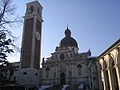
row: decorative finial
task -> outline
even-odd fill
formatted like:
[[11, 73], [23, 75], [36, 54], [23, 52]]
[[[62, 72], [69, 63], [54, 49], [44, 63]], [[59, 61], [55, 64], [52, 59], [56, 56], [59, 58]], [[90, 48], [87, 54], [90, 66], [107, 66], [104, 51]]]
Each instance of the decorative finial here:
[[89, 49], [87, 53], [88, 56], [91, 56], [91, 50]]
[[67, 24], [67, 28], [68, 30], [68, 26]]
[[65, 36], [70, 37], [71, 37], [71, 32], [68, 28], [68, 24], [67, 27], [67, 29], [65, 31]]

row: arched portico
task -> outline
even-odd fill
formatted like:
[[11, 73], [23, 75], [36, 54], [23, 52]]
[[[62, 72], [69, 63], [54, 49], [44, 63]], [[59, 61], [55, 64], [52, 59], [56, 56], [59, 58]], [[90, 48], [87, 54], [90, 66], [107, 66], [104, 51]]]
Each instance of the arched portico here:
[[120, 82], [119, 84], [120, 80], [120, 43], [119, 46], [113, 46], [113, 47], [108, 49], [108, 51], [106, 51], [98, 57], [98, 61], [101, 67], [100, 72], [101, 70], [101, 79], [103, 83], [104, 90], [120, 90]]

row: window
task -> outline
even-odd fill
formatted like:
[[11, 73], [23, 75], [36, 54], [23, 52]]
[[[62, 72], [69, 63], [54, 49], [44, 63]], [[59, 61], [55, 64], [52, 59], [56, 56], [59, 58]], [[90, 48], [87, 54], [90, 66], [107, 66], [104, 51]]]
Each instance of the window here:
[[78, 74], [80, 77], [81, 73], [81, 68], [78, 68]]
[[46, 78], [49, 78], [49, 71], [46, 71]]
[[79, 77], [81, 74], [81, 70], [82, 66], [80, 64], [77, 66], [78, 72]]
[[40, 10], [39, 12], [39, 6], [37, 10], [37, 11], [39, 15]]
[[27, 73], [28, 72], [23, 72], [23, 75], [26, 75]]
[[39, 74], [35, 73], [36, 76], [39, 76], [37, 75]]
[[96, 80], [95, 76], [94, 78], [93, 76], [93, 80]]
[[71, 49], [74, 51], [74, 48]]
[[33, 11], [33, 6], [31, 6], [31, 14]]
[[57, 55], [55, 55], [55, 58], [57, 58]]
[[68, 57], [68, 54], [66, 54], [66, 57]]
[[69, 78], [70, 77], [72, 76], [72, 72], [70, 70], [68, 73]]
[[49, 78], [49, 70], [51, 69], [47, 68], [46, 69], [46, 78]]
[[54, 78], [56, 78], [56, 72], [54, 72]]
[[28, 8], [28, 14], [31, 14], [33, 12], [33, 8], [35, 7], [31, 6]]
[[65, 56], [64, 54], [61, 54], [60, 57], [61, 60], [64, 60]]

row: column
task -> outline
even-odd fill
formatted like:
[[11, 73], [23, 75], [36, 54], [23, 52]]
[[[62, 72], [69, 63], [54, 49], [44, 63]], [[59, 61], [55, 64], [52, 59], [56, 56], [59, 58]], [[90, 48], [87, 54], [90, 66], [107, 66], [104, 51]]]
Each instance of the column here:
[[103, 90], [103, 85], [101, 72], [102, 72], [99, 68], [98, 75], [98, 80], [99, 86], [99, 90]]
[[117, 75], [118, 84], [119, 90], [120, 90], [120, 65], [116, 64], [115, 67]]
[[106, 73], [106, 69], [102, 69], [103, 80], [104, 90], [108, 90], [108, 86]]
[[114, 79], [113, 70], [112, 72], [113, 67], [108, 67], [108, 73], [110, 85], [110, 90], [115, 90], [115, 84]]
[[98, 81], [99, 87], [98, 85], [99, 90], [103, 90], [103, 86], [102, 77], [101, 73], [102, 75], [101, 71], [102, 72], [101, 68], [102, 68], [100, 63], [98, 62], [96, 62], [97, 66], [98, 74]]

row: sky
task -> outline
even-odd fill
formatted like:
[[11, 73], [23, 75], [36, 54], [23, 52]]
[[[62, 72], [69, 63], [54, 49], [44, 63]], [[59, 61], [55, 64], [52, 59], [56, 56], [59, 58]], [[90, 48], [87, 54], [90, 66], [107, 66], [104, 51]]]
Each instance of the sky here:
[[[61, 40], [64, 36], [64, 32], [68, 24], [68, 28], [71, 30], [72, 36], [76, 41], [77, 41], [79, 49], [79, 53], [86, 52], [90, 49], [92, 53], [92, 56], [98, 56], [109, 47], [116, 41], [120, 38], [120, 0], [38, 0], [41, 4], [43, 6], [43, 10], [42, 15], [44, 21], [42, 25], [42, 43], [41, 58], [44, 57], [46, 58], [51, 56], [51, 52], [52, 54], [55, 50], [56, 46], [59, 46], [59, 44]], [[19, 16], [23, 16], [25, 15], [26, 7], [26, 3], [33, 1], [35, 0], [13, 0], [13, 4], [16, 4], [17, 7], [16, 12]], [[21, 43], [23, 28], [23, 24], [21, 24], [19, 28], [16, 28], [16, 34], [14, 35], [18, 36], [16, 43], [19, 47], [21, 47]], [[21, 53], [17, 52], [13, 54], [8, 55], [10, 56], [7, 58], [11, 61], [18, 61], [21, 59], [19, 58], [20, 54]]]

